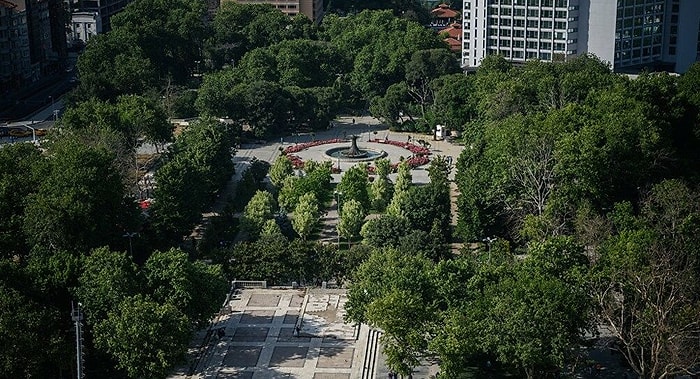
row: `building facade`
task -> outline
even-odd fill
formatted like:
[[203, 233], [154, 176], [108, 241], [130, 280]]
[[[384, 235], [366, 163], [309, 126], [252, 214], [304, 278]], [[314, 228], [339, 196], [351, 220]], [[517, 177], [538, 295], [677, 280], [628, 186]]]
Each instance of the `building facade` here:
[[[68, 44], [71, 45], [82, 42], [87, 42], [87, 35], [92, 35], [111, 30], [111, 17], [121, 11], [132, 0], [65, 0], [66, 5], [70, 12], [70, 26], [67, 30], [67, 36]], [[90, 21], [91, 14], [96, 15], [95, 22]], [[91, 25], [91, 29], [85, 31], [83, 28], [89, 25]], [[80, 28], [81, 34], [74, 33]]]
[[30, 55], [30, 47], [29, 30], [27, 26], [27, 13], [26, 6], [24, 1], [16, 1], [12, 2], [4, 0], [0, 0], [0, 93], [20, 86], [24, 83], [29, 82], [38, 78], [39, 72], [36, 66], [32, 66]]
[[684, 72], [697, 60], [700, 53], [700, 1], [692, 0], [464, 0], [463, 16], [462, 66], [468, 69], [478, 67], [485, 55], [498, 54], [513, 62], [523, 62], [536, 59], [544, 61], [562, 61], [578, 55], [591, 53], [608, 62], [617, 71], [636, 70], [644, 67], [680, 72]]
[[5, 91], [15, 90], [38, 80], [42, 77], [59, 72], [61, 68], [62, 60], [66, 56], [65, 37], [54, 35], [56, 30], [60, 30], [64, 34], [65, 27], [60, 0], [0, 0], [0, 90]]
[[272, 5], [277, 9], [290, 16], [295, 16], [298, 14], [304, 14], [315, 23], [320, 23], [324, 15], [323, 0], [232, 0], [232, 1], [243, 4], [268, 4]]
[[74, 44], [78, 43], [85, 44], [95, 35], [103, 32], [102, 27], [102, 19], [97, 11], [77, 11], [72, 14], [70, 35], [72, 39], [70, 43]]

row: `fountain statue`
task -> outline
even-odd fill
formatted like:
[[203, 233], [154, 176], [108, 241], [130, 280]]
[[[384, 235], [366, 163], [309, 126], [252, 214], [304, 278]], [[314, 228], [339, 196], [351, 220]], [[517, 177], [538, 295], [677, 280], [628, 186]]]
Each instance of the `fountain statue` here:
[[367, 148], [360, 149], [357, 144], [357, 139], [361, 137], [358, 135], [350, 135], [351, 143], [349, 147], [340, 147], [332, 148], [326, 151], [326, 155], [330, 157], [345, 161], [364, 161], [373, 160], [385, 156], [385, 152], [380, 150], [366, 149]]

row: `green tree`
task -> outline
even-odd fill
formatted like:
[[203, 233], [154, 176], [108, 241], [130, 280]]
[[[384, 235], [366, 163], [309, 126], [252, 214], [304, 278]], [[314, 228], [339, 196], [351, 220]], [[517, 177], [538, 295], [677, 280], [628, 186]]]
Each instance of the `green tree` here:
[[113, 100], [123, 94], [142, 94], [157, 84], [157, 69], [150, 60], [146, 51], [138, 43], [136, 35], [124, 30], [115, 30], [110, 33], [98, 35], [90, 41], [89, 45], [80, 56], [77, 62], [77, 66], [80, 78], [80, 83], [77, 89], [79, 99], [87, 99], [94, 97], [104, 100]]
[[115, 252], [103, 247], [93, 250], [90, 255], [83, 259], [82, 271], [79, 278], [79, 285], [75, 290], [75, 294], [83, 305], [89, 324], [94, 325], [106, 318], [116, 305], [126, 298], [139, 293], [139, 285], [137, 279], [137, 269], [131, 258], [125, 252]]
[[119, 303], [106, 319], [95, 326], [94, 333], [97, 347], [105, 351], [115, 358], [118, 367], [125, 370], [130, 378], [165, 378], [169, 373], [174, 365], [184, 360], [184, 356], [191, 334], [191, 330], [187, 317], [183, 314], [172, 304], [159, 304], [141, 295], [124, 299]]
[[254, 50], [245, 55], [238, 66], [239, 74], [242, 81], [253, 81], [262, 79], [278, 83], [284, 87], [296, 86], [301, 88], [320, 87], [330, 87], [339, 75], [348, 70], [345, 56], [341, 55], [333, 45], [327, 42], [302, 39], [297, 39], [278, 42], [271, 46]]
[[213, 198], [215, 193], [229, 180], [234, 168], [231, 160], [234, 131], [214, 119], [204, 118], [191, 124], [177, 139], [171, 147], [166, 162], [155, 172], [155, 180], [158, 184], [154, 193], [155, 202], [150, 210], [153, 221], [154, 228], [164, 240], [181, 238], [185, 233], [189, 233], [194, 225], [199, 219], [204, 208]]
[[344, 202], [342, 206], [342, 212], [340, 212], [340, 219], [338, 225], [337, 224], [338, 233], [348, 239], [349, 244], [352, 238], [360, 234], [360, 230], [364, 222], [366, 216], [366, 212], [361, 203], [357, 200], [351, 199], [351, 200]]
[[271, 183], [278, 189], [281, 189], [285, 181], [285, 179], [293, 174], [293, 167], [290, 160], [284, 155], [279, 155], [275, 160], [270, 168], [269, 174]]
[[244, 86], [240, 85], [234, 69], [230, 68], [226, 68], [219, 71], [205, 74], [201, 85], [197, 92], [197, 98], [195, 102], [195, 106], [200, 113], [210, 116], [221, 117], [226, 117], [237, 120], [243, 117], [245, 111], [242, 99]]
[[368, 220], [362, 227], [360, 233], [363, 238], [363, 243], [376, 248], [387, 247], [398, 247], [400, 239], [411, 231], [411, 226], [407, 218], [400, 216], [390, 214], [386, 214], [379, 217]]
[[300, 235], [301, 239], [305, 241], [318, 222], [319, 218], [319, 208], [317, 199], [313, 193], [308, 193], [301, 196], [292, 216], [292, 225], [295, 231]]
[[443, 75], [458, 73], [460, 69], [454, 53], [447, 48], [438, 49], [420, 50], [413, 53], [410, 60], [406, 65], [406, 81], [408, 85], [408, 93], [418, 105], [420, 109], [422, 119], [426, 118], [427, 107], [432, 104], [434, 97], [434, 91], [431, 85], [431, 81]]
[[27, 196], [36, 189], [41, 178], [32, 174], [32, 167], [38, 165], [41, 159], [38, 149], [28, 144], [11, 144], [0, 149], [0, 249], [2, 258], [23, 257], [29, 253], [29, 247], [23, 231], [23, 220], [25, 212], [25, 203]]
[[239, 60], [248, 52], [260, 47], [264, 47], [272, 43], [289, 39], [311, 39], [315, 33], [310, 21], [305, 16], [290, 18], [268, 4], [238, 4], [234, 2], [222, 3], [212, 22], [213, 38], [206, 43], [206, 55], [208, 59], [208, 64], [215, 70], [229, 64], [237, 65]]
[[198, 325], [205, 325], [218, 310], [228, 289], [221, 267], [217, 265], [211, 265], [201, 262], [191, 262], [185, 252], [177, 249], [172, 249], [162, 252], [157, 250], [147, 260], [143, 268], [146, 283], [154, 300], [162, 304], [170, 304], [174, 306], [187, 316], [190, 321]]
[[[592, 281], [594, 298], [599, 309], [599, 321], [608, 326], [620, 343], [618, 350], [636, 373], [643, 377], [666, 377], [689, 372], [690, 368], [697, 365], [698, 348], [694, 341], [700, 332], [697, 320], [700, 315], [700, 304], [696, 295], [698, 290], [697, 276], [700, 271], [696, 252], [698, 247], [698, 217], [700, 213], [697, 190], [690, 190], [682, 181], [670, 180], [656, 184], [641, 205], [641, 213], [607, 240], [600, 249], [600, 258], [595, 265], [595, 274]], [[623, 212], [618, 209], [616, 219], [620, 219], [619, 214]]]
[[155, 0], [137, 0], [130, 3], [110, 20], [113, 31], [123, 31], [135, 36], [135, 43], [143, 49], [149, 60], [155, 67], [161, 78], [171, 78], [177, 83], [186, 83], [195, 68], [196, 62], [201, 59], [200, 53], [204, 38], [207, 33], [204, 19], [206, 8], [204, 3], [194, 0], [177, 0], [173, 1]]
[[[70, 372], [71, 346], [72, 338], [64, 332], [70, 327], [61, 310], [46, 300], [47, 295], [35, 287], [31, 277], [16, 263], [2, 258], [0, 262], [0, 343], [3, 347], [0, 356], [0, 371], [3, 377], [56, 377], [57, 374]], [[36, 349], [39, 344], [42, 349]]]
[[60, 145], [55, 145], [51, 155], [34, 168], [43, 178], [36, 192], [29, 197], [25, 211], [24, 228], [31, 244], [66, 250], [85, 250], [107, 244], [123, 246], [123, 228], [131, 228], [135, 219], [136, 211], [134, 204], [126, 198], [121, 177], [112, 167], [114, 157], [109, 151], [87, 147], [75, 139]]
[[345, 172], [337, 188], [337, 192], [341, 193], [341, 202], [347, 202], [351, 200], [356, 200], [362, 205], [364, 209], [369, 209], [370, 203], [368, 188], [369, 185], [367, 171], [365, 165], [358, 165], [352, 167]]
[[284, 236], [280, 227], [274, 219], [271, 219], [266, 221], [262, 229], [261, 234], [260, 232], [261, 237], [284, 237]]
[[414, 114], [411, 102], [412, 100], [409, 93], [409, 89], [405, 82], [401, 82], [390, 85], [383, 96], [376, 96], [371, 99], [369, 109], [371, 114], [375, 117], [379, 118], [391, 128], [400, 130], [404, 128], [404, 123], [408, 122], [409, 124], [415, 122], [413, 115]]
[[292, 108], [289, 93], [283, 88], [278, 83], [260, 80], [243, 85], [242, 93], [243, 106], [245, 116], [244, 119], [250, 126], [253, 132], [256, 137], [261, 137], [277, 135], [287, 131], [287, 126], [288, 116]]
[[376, 175], [375, 179], [370, 186], [370, 195], [372, 208], [378, 211], [384, 211], [391, 198], [393, 188], [391, 183], [388, 178], [388, 176], [390, 169], [390, 162], [386, 159], [380, 159], [375, 162], [376, 171]]
[[405, 208], [403, 208], [401, 204], [407, 200], [408, 192], [412, 184], [412, 177], [410, 168], [406, 162], [403, 161], [398, 164], [398, 174], [394, 186], [394, 193], [391, 202], [387, 208], [387, 213], [398, 216], [403, 215], [405, 216], [404, 212]]
[[343, 55], [349, 57], [353, 63], [353, 68], [349, 75], [349, 81], [354, 93], [366, 101], [384, 93], [389, 86], [403, 80], [405, 76], [405, 67], [414, 51], [444, 47], [444, 43], [434, 34], [425, 29], [418, 23], [394, 17], [390, 11], [364, 11], [359, 14], [344, 18], [338, 17], [328, 17], [324, 20], [321, 38], [328, 40], [340, 50]]
[[274, 200], [271, 194], [266, 191], [257, 191], [246, 206], [241, 219], [241, 227], [245, 230], [255, 239], [261, 231], [263, 226], [267, 220], [272, 218], [274, 204]]
[[424, 331], [432, 329], [432, 324], [435, 319], [435, 310], [432, 305], [435, 292], [428, 273], [432, 270], [432, 262], [420, 256], [401, 253], [391, 249], [375, 251], [358, 269], [353, 276], [353, 283], [348, 292], [347, 319], [354, 322], [362, 322], [382, 329], [385, 333], [383, 340], [388, 366], [403, 375], [408, 375], [419, 362], [419, 358], [426, 352], [428, 335]]
[[452, 130], [462, 131], [468, 123], [477, 118], [477, 101], [475, 98], [474, 82], [475, 82], [474, 76], [459, 74], [452, 74], [439, 77], [431, 82], [431, 85], [434, 89], [434, 99], [429, 118], [434, 119], [437, 124], [441, 124], [446, 126]]
[[[125, 95], [119, 97], [116, 105], [120, 120], [121, 128], [134, 148], [140, 146], [143, 141], [153, 144], [162, 145], [172, 140], [173, 136], [173, 127], [168, 120], [164, 110], [151, 99], [143, 96], [133, 95]], [[143, 140], [139, 139], [143, 136]]]

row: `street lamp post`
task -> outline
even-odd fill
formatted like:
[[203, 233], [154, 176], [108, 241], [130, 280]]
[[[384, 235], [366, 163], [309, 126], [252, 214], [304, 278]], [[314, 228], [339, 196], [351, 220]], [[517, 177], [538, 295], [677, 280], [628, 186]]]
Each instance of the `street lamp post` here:
[[[344, 194], [340, 191], [334, 191], [334, 195], [338, 196], [337, 197], [337, 205], [338, 219], [338, 223], [337, 227], [340, 223], [341, 211], [341, 202], [342, 194]], [[338, 227], [337, 228], [336, 226], [337, 231], [338, 247], [340, 247], [340, 231]]]
[[49, 96], [51, 100], [51, 109], [53, 117], [53, 120], [56, 121], [56, 115], [54, 103], [54, 98], [51, 94], [51, 96]]
[[122, 236], [129, 239], [129, 249], [131, 257], [133, 258], [133, 254], [132, 239], [134, 236], [138, 236], [138, 232], [127, 232]]
[[491, 253], [490, 255], [491, 244], [498, 239], [495, 237], [487, 237], [481, 240], [487, 244], [488, 260], [490, 264], [490, 259]]

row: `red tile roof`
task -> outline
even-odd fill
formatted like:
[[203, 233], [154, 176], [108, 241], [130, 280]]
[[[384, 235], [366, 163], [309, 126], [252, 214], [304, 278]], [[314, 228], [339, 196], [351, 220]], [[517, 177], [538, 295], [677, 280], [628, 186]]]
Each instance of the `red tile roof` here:
[[431, 13], [432, 16], [438, 18], [455, 18], [458, 16], [458, 12], [454, 11], [455, 10], [450, 9], [448, 5], [443, 3], [443, 4], [438, 5], [438, 7], [432, 10]]
[[457, 23], [452, 23], [449, 27], [442, 29], [438, 32], [439, 34], [446, 33], [452, 38], [459, 40], [463, 39], [462, 38], [462, 31], [461, 24]]
[[462, 48], [462, 43], [456, 39], [451, 37], [449, 37], [443, 40], [449, 45], [449, 46], [451, 50], [458, 52], [460, 52]]

